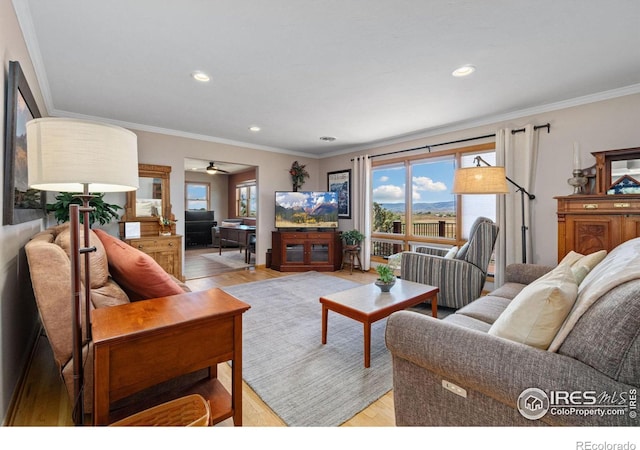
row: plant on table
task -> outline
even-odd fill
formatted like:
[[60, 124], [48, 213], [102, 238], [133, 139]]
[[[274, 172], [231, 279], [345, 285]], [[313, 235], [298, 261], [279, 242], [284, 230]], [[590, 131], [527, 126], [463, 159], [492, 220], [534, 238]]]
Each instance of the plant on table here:
[[376, 265], [376, 270], [378, 274], [378, 278], [375, 283], [381, 290], [383, 292], [389, 292], [392, 286], [395, 284], [396, 278], [394, 274], [393, 268], [388, 265], [384, 264]]
[[376, 268], [378, 275], [378, 280], [382, 283], [388, 284], [395, 281], [395, 276], [392, 268], [388, 265], [379, 264]]
[[346, 231], [342, 233], [342, 238], [344, 239], [346, 246], [356, 246], [360, 244], [360, 242], [366, 237], [362, 233], [355, 229], [351, 229], [353, 230]]

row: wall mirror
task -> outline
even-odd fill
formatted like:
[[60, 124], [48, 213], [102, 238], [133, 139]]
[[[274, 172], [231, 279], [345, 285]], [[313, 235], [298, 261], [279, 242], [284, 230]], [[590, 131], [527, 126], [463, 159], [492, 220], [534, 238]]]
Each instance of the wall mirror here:
[[145, 221], [157, 222], [160, 215], [168, 218], [172, 217], [170, 197], [170, 178], [171, 166], [144, 164], [139, 164], [139, 187], [137, 191], [132, 191], [127, 193], [127, 203], [125, 209], [125, 213], [126, 221], [146, 222]]
[[602, 194], [606, 194], [610, 187], [624, 176], [629, 176], [636, 180], [640, 180], [640, 147], [594, 152], [592, 154], [596, 159], [597, 193]]

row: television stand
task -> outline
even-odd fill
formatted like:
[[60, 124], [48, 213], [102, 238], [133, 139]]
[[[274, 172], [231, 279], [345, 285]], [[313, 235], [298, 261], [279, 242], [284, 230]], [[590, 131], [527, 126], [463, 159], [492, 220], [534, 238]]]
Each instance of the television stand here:
[[336, 230], [330, 231], [272, 231], [272, 269], [285, 272], [324, 271], [334, 271], [339, 270], [342, 262], [342, 250], [341, 233]]

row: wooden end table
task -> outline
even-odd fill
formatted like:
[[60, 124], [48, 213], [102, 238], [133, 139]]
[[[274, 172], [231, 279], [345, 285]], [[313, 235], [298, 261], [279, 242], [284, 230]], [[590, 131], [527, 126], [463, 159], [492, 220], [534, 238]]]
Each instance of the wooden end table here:
[[432, 316], [437, 319], [437, 296], [439, 288], [432, 286], [414, 282], [398, 279], [389, 293], [382, 293], [378, 287], [372, 283], [321, 297], [319, 300], [322, 305], [322, 344], [327, 344], [328, 312], [330, 310], [360, 322], [364, 324], [364, 364], [365, 368], [370, 368], [371, 324], [388, 316], [394, 312], [410, 308], [430, 299], [432, 308]]
[[[115, 401], [154, 385], [200, 369], [209, 368], [209, 375], [215, 385], [210, 398], [212, 424], [233, 416], [234, 425], [242, 426], [242, 316], [251, 306], [217, 288], [205, 291], [193, 292], [135, 302], [129, 304], [92, 310], [94, 352], [94, 425], [105, 425], [110, 423], [110, 404]], [[227, 391], [217, 379], [217, 363], [232, 360], [232, 372], [231, 393]]]

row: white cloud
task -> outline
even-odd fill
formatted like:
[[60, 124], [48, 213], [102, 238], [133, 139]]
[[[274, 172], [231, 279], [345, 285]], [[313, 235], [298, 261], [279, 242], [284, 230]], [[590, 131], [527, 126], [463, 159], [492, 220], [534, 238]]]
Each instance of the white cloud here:
[[402, 187], [393, 185], [383, 185], [378, 187], [373, 190], [373, 198], [375, 202], [382, 203], [396, 203], [404, 201], [404, 191]]
[[447, 186], [442, 182], [438, 181], [434, 182], [431, 178], [427, 177], [413, 177], [413, 181], [414, 191], [420, 191], [441, 192], [447, 190]]
[[387, 176], [381, 176], [379, 179], [380, 182], [385, 182], [389, 181], [389, 177]]

